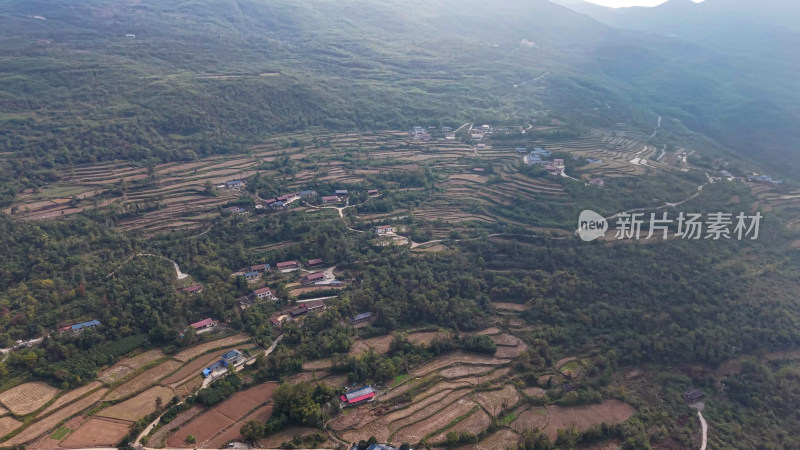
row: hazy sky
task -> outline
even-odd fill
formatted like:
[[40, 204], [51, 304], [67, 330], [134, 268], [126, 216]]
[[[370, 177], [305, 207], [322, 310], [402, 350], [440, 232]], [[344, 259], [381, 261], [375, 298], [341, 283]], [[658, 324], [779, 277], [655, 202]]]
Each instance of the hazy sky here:
[[[587, 1], [605, 6], [616, 7], [641, 6], [655, 6], [665, 2], [667, 0], [587, 0]], [[696, 3], [703, 0], [694, 0]]]

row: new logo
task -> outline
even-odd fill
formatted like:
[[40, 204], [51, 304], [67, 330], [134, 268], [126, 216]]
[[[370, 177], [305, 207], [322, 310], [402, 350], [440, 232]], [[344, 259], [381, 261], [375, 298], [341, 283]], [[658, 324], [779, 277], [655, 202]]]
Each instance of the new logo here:
[[578, 233], [581, 239], [587, 242], [592, 241], [604, 235], [608, 229], [608, 223], [604, 217], [597, 213], [590, 210], [583, 210], [579, 217], [579, 222]]

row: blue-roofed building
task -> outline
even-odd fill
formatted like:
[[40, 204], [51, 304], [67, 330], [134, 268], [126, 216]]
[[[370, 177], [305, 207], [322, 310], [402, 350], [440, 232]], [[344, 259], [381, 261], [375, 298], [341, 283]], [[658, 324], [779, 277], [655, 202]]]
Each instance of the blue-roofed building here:
[[387, 444], [376, 444], [378, 443], [370, 445], [367, 449], [368, 450], [395, 450], [395, 447]]
[[527, 153], [528, 151], [527, 147], [516, 147], [515, 149], [516, 153]]
[[304, 191], [300, 191], [299, 194], [301, 198], [305, 198], [315, 194], [315, 191], [311, 190], [302, 190]]
[[355, 316], [351, 319], [351, 323], [355, 324], [365, 322], [371, 320], [372, 316], [371, 312], [364, 312], [366, 313], [361, 313]]
[[72, 324], [71, 330], [76, 331], [81, 330], [87, 328], [93, 328], [99, 326], [101, 323], [97, 320], [93, 320], [89, 321], [73, 325]]
[[524, 157], [524, 161], [526, 165], [532, 166], [536, 165], [541, 166], [547, 165], [549, 163], [548, 162], [544, 160], [538, 155], [532, 153], [532, 154], [527, 155]]
[[236, 179], [238, 180], [234, 180], [226, 181], [225, 184], [226, 188], [240, 188], [245, 186], [246, 185], [245, 181]]
[[336, 190], [335, 193], [335, 195], [340, 196], [344, 195], [348, 195], [348, 191], [346, 190]]
[[237, 364], [244, 358], [241, 352], [237, 350], [231, 350], [221, 355], [221, 363], [225, 366], [233, 365]]
[[244, 276], [248, 281], [252, 283], [258, 281], [261, 277], [261, 272], [253, 271], [252, 272], [248, 272], [244, 274]]

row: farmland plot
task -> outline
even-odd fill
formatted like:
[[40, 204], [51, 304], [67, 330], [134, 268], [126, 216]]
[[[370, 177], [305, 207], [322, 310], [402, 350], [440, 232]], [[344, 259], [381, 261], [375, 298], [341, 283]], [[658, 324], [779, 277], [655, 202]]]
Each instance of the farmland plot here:
[[133, 394], [140, 392], [150, 386], [154, 385], [162, 378], [178, 369], [182, 364], [176, 361], [169, 360], [144, 372], [119, 386], [109, 393], [107, 400], [117, 400], [125, 398]]
[[60, 390], [43, 382], [28, 382], [15, 387], [0, 394], [0, 402], [14, 414], [20, 416], [32, 413], [50, 401]]
[[424, 376], [434, 371], [456, 364], [491, 365], [502, 365], [511, 362], [507, 359], [500, 359], [488, 356], [469, 354], [461, 352], [456, 352], [449, 355], [437, 358], [430, 362], [416, 369], [412, 373], [416, 376]]
[[3, 437], [20, 427], [23, 423], [11, 417], [0, 417], [0, 437]]
[[3, 444], [9, 446], [23, 444], [36, 438], [65, 420], [79, 413], [88, 408], [101, 399], [109, 390], [105, 388], [101, 388], [45, 417], [34, 422], [28, 427], [8, 441]]
[[239, 333], [238, 335], [232, 336], [217, 340], [204, 343], [187, 349], [180, 352], [174, 356], [174, 359], [185, 362], [197, 356], [215, 349], [219, 349], [249, 341], [251, 339], [247, 336]]
[[71, 448], [100, 447], [100, 446], [113, 447], [117, 445], [128, 433], [132, 424], [126, 421], [112, 420], [100, 418], [92, 418], [86, 422], [79, 428], [60, 443], [60, 447]]
[[167, 405], [174, 395], [171, 389], [161, 386], [155, 386], [134, 397], [105, 409], [99, 412], [98, 416], [135, 422], [136, 421], [155, 411], [155, 403], [157, 398], [160, 398], [162, 405]]
[[458, 447], [458, 450], [473, 450], [496, 449], [502, 449], [515, 448], [519, 441], [519, 435], [512, 431], [507, 429], [503, 429], [494, 433], [478, 443], [460, 447]]
[[84, 386], [70, 391], [57, 398], [57, 399], [35, 417], [39, 418], [77, 399], [95, 389], [100, 387], [102, 383], [98, 381], [94, 381]]
[[436, 435], [429, 438], [429, 441], [433, 443], [444, 442], [446, 439], [446, 434], [451, 432], [460, 433], [466, 433], [474, 435], [477, 435], [488, 428], [491, 424], [491, 418], [484, 410], [478, 409], [460, 422]]
[[430, 418], [413, 424], [401, 429], [395, 433], [394, 438], [399, 442], [410, 442], [417, 443], [430, 434], [445, 427], [458, 418], [467, 414], [478, 404], [468, 399], [461, 399], [440, 411]]
[[504, 409], [513, 407], [519, 402], [520, 398], [519, 393], [513, 385], [505, 385], [503, 389], [492, 391], [486, 391], [476, 392], [473, 396], [475, 399], [482, 407], [495, 416], [501, 413]]

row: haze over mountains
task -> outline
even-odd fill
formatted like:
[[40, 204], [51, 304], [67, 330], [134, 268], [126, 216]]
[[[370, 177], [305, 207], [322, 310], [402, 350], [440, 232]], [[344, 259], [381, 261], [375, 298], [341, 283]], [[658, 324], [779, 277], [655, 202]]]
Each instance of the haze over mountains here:
[[[77, 3], [63, 0], [1, 0], [0, 9], [0, 73], [6, 82], [0, 89], [0, 117], [15, 122], [1, 142], [56, 164], [110, 158], [182, 158], [189, 150], [201, 154], [232, 151], [271, 132], [315, 126], [343, 129], [402, 128], [420, 122], [517, 119], [545, 109], [585, 126], [609, 125], [624, 121], [646, 129], [661, 114], [666, 131], [680, 134], [701, 133], [753, 160], [783, 168], [800, 160], [788, 143], [800, 141], [794, 49], [774, 44], [798, 29], [781, 10], [796, 11], [796, 4], [769, 0], [761, 15], [752, 15], [747, 2], [710, 0], [700, 4], [673, 0], [660, 7], [616, 11], [591, 5], [571, 5], [582, 14], [544, 0], [503, 0], [489, 4], [475, 0], [394, 1], [193, 0], [177, 2], [96, 0]], [[217, 74], [281, 73], [277, 76], [216, 80], [202, 77]], [[745, 25], [771, 29], [773, 38], [743, 31], [740, 19], [758, 16]], [[536, 86], [520, 83], [548, 73]], [[75, 135], [93, 145], [77, 143]]]

